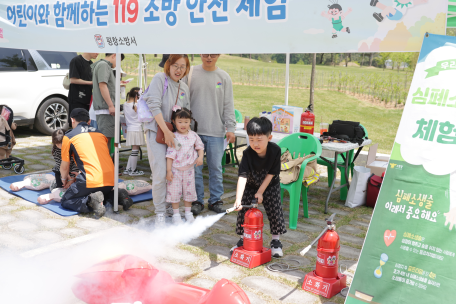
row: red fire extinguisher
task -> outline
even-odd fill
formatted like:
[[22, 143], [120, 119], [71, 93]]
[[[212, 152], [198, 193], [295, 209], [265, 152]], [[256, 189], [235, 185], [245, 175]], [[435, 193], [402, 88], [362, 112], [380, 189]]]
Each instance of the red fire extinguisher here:
[[312, 110], [311, 105], [309, 105], [309, 106], [301, 116], [300, 132], [303, 133], [314, 134], [315, 116]]
[[338, 261], [340, 246], [340, 240], [338, 235], [336, 231], [328, 229], [324, 235], [319, 239], [317, 250], [317, 257], [316, 274], [321, 277], [326, 278], [336, 278], [338, 273]]
[[[251, 269], [269, 262], [271, 261], [272, 257], [270, 248], [263, 247], [263, 214], [258, 208], [257, 210], [258, 204], [256, 198], [251, 205], [243, 205], [243, 208], [249, 209], [245, 214], [243, 228], [244, 226], [243, 245], [234, 249], [230, 261], [234, 263]], [[235, 207], [226, 210], [226, 214], [234, 211]]]
[[317, 253], [317, 260], [316, 269], [306, 275], [302, 288], [305, 290], [321, 295], [326, 298], [330, 298], [339, 293], [342, 289], [346, 287], [346, 276], [338, 271], [338, 262], [340, 246], [340, 239], [336, 231], [335, 231], [334, 218], [336, 214], [334, 214], [327, 220], [327, 226], [319, 236], [307, 247], [300, 254], [304, 256], [318, 240]]
[[252, 208], [246, 212], [243, 225], [244, 229], [244, 249], [250, 251], [261, 251], [263, 248], [263, 215], [261, 211], [256, 208]]

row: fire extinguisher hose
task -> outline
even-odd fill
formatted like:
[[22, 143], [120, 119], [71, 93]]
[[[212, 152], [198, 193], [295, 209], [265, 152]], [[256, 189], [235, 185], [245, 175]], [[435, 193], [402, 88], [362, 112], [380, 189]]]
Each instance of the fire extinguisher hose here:
[[308, 246], [300, 252], [301, 256], [304, 256], [311, 248], [327, 231], [330, 228], [326, 227], [314, 241]]
[[268, 264], [266, 268], [270, 271], [273, 272], [283, 272], [295, 270], [299, 270], [302, 266], [302, 262], [296, 259], [277, 259], [281, 261]]
[[328, 225], [320, 234], [312, 243], [300, 252], [300, 255], [303, 256], [308, 252], [315, 243], [317, 243], [320, 238], [328, 231], [330, 227], [329, 228], [329, 223], [332, 223], [334, 220], [336, 213], [333, 213], [330, 218], [326, 220], [328, 224]]

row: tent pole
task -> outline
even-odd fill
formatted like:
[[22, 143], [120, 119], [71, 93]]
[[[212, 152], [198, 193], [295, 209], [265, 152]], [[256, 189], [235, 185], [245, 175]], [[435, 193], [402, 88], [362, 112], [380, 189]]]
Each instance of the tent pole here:
[[138, 77], [138, 87], [142, 89], [143, 89], [142, 72], [143, 65], [142, 58], [142, 54], [139, 54], [139, 60]]
[[116, 87], [115, 108], [115, 139], [114, 144], [115, 148], [114, 155], [114, 175], [115, 173], [114, 179], [115, 183], [114, 184], [114, 212], [118, 212], [118, 187], [119, 165], [119, 161], [120, 129], [120, 89], [121, 67], [121, 53], [116, 53], [116, 84], [115, 89]]
[[290, 60], [290, 53], [286, 53], [286, 67], [285, 84], [285, 105], [288, 105], [289, 93], [289, 78]]
[[144, 90], [146, 89], [147, 85], [147, 78], [148, 74], [147, 76], [148, 71], [147, 66], [147, 59], [146, 54], [143, 54], [144, 70], [143, 75], [144, 73]]
[[143, 83], [142, 71], [143, 69], [143, 60], [142, 54], [139, 54], [139, 61], [138, 78], [138, 87], [144, 90]]

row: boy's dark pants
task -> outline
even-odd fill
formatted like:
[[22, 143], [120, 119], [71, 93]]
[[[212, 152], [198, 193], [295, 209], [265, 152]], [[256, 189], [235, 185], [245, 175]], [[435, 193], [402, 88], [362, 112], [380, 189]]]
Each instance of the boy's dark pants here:
[[[272, 235], [279, 235], [284, 234], [287, 232], [284, 219], [282, 207], [280, 199], [280, 184], [267, 188], [263, 195], [263, 204], [266, 211], [267, 217], [270, 223], [270, 229]], [[257, 193], [258, 189], [251, 188], [246, 186], [242, 199], [242, 205], [251, 205], [253, 200], [255, 199], [255, 194]], [[238, 214], [237, 222], [236, 227], [236, 233], [239, 235], [243, 235], [245, 229], [241, 226], [244, 224], [245, 213], [250, 209], [242, 209]]]

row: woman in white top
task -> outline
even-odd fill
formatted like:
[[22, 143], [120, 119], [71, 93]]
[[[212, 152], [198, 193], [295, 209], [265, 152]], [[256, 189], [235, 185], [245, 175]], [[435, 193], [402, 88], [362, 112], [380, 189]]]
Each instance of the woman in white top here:
[[145, 140], [141, 122], [139, 122], [137, 112], [137, 106], [136, 104], [140, 96], [140, 87], [134, 87], [129, 92], [126, 97], [126, 102], [123, 107], [123, 111], [127, 127], [126, 142], [126, 146], [132, 146], [132, 151], [128, 161], [128, 163], [124, 174], [127, 174], [131, 176], [137, 176], [145, 174], [143, 171], [139, 171], [136, 169], [139, 151], [139, 147], [145, 144]]

